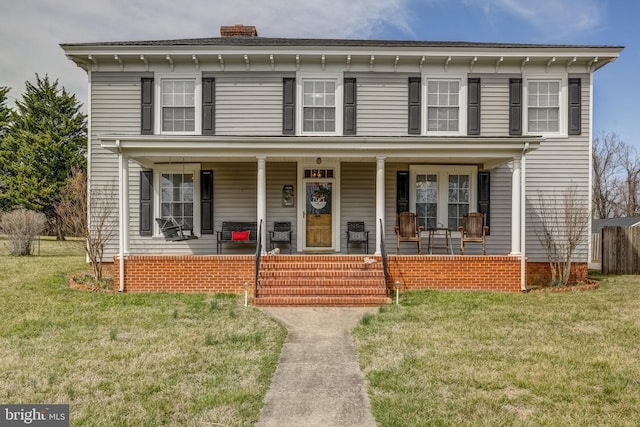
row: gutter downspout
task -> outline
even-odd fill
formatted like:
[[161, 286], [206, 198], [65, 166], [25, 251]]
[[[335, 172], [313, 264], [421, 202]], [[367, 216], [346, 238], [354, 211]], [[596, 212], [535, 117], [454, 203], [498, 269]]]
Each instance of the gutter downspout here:
[[119, 138], [114, 142], [118, 151], [118, 160], [119, 182], [119, 262], [119, 292], [124, 292], [124, 247], [125, 243], [124, 228], [124, 193], [123, 176], [124, 174], [122, 165], [123, 163], [123, 157]]
[[527, 292], [526, 285], [526, 212], [525, 208], [526, 206], [526, 155], [529, 150], [529, 142], [526, 142], [523, 147], [521, 163], [521, 206], [520, 210], [521, 218], [520, 217], [521, 237], [520, 242], [521, 246], [520, 250], [521, 256], [521, 288], [522, 292]]

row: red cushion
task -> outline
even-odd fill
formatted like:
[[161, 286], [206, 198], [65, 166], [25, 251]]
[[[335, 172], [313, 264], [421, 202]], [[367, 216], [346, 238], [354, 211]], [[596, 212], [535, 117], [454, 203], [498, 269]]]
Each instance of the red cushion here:
[[245, 230], [247, 231], [232, 231], [232, 240], [240, 241], [245, 240], [249, 240], [250, 230]]

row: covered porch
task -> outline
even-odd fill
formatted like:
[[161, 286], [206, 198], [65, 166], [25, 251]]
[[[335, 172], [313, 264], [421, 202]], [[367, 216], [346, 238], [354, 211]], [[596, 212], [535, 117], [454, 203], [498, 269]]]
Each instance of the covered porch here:
[[[115, 272], [118, 290], [127, 291], [187, 291], [242, 292], [247, 282], [254, 287], [257, 257], [251, 248], [231, 246], [216, 256], [216, 233], [223, 221], [238, 219], [260, 224], [261, 257], [268, 260], [269, 238], [274, 222], [286, 220], [292, 227], [292, 243], [278, 256], [279, 262], [287, 262], [289, 248], [295, 257], [327, 257], [359, 262], [368, 255], [381, 260], [384, 248], [388, 256], [388, 278], [391, 288], [398, 282], [401, 289], [487, 289], [517, 291], [526, 287], [524, 200], [526, 196], [526, 153], [539, 147], [541, 138], [444, 138], [422, 137], [383, 138], [275, 137], [200, 137], [184, 139], [162, 136], [110, 136], [101, 138], [102, 146], [116, 154], [118, 159], [119, 179], [120, 230]], [[424, 252], [420, 255], [406, 244], [397, 255], [394, 229], [399, 205], [399, 180], [402, 172], [412, 187], [427, 175], [456, 170], [470, 176], [468, 210], [475, 212], [478, 198], [474, 173], [498, 170], [508, 181], [508, 193], [498, 197], [510, 199], [502, 219], [497, 214], [488, 243], [487, 255], [457, 255], [459, 238], [453, 226], [452, 253], [440, 250], [427, 255], [428, 232], [422, 235]], [[135, 230], [142, 212], [137, 213], [136, 169], [151, 170], [194, 170], [211, 169], [215, 175], [213, 194], [220, 197], [212, 200], [214, 208], [210, 234], [203, 233], [206, 217], [194, 215], [192, 226], [199, 239], [182, 242], [165, 242], [157, 228], [147, 237], [138, 236]], [[352, 255], [347, 255], [346, 223], [363, 219], [368, 230], [370, 254], [362, 254], [364, 247], [350, 247]], [[430, 219], [425, 213], [421, 219], [426, 226], [447, 217], [446, 203], [440, 203], [438, 215]], [[319, 233], [309, 217], [317, 218], [328, 210], [328, 225]], [[406, 194], [406, 210], [421, 209], [415, 195]], [[195, 195], [194, 208], [206, 201]], [[317, 198], [318, 189], [330, 190]], [[156, 200], [162, 190], [155, 186]], [[160, 203], [156, 201], [156, 212], [161, 213]]]

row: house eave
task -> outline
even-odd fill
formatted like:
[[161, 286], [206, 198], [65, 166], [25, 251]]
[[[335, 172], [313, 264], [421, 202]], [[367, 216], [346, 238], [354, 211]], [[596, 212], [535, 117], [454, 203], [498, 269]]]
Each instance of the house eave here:
[[270, 161], [294, 161], [301, 158], [336, 158], [345, 161], [373, 161], [377, 158], [384, 158], [389, 161], [472, 164], [489, 169], [519, 157], [527, 143], [530, 151], [537, 149], [545, 138], [538, 136], [508, 137], [432, 137], [428, 136], [410, 137], [311, 137], [299, 136], [295, 137], [277, 136], [273, 137], [247, 136], [152, 136], [135, 135], [99, 135], [102, 148], [115, 153], [120, 153], [145, 165], [162, 162], [223, 161], [256, 161], [260, 156]]

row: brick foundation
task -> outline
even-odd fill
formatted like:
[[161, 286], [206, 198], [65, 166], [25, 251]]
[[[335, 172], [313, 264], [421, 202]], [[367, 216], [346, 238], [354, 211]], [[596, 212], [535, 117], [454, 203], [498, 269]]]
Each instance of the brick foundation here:
[[[215, 256], [211, 255], [195, 256], [130, 256], [125, 259], [125, 292], [195, 292], [218, 293], [244, 293], [244, 283], [248, 282], [252, 290], [255, 282], [255, 255], [231, 255]], [[119, 257], [114, 257], [114, 289], [119, 290]]]
[[436, 289], [441, 290], [483, 290], [517, 292], [521, 291], [520, 282], [520, 258], [510, 256], [447, 256], [389, 255], [389, 285], [391, 289], [396, 281], [400, 282], [400, 290]]
[[[539, 263], [529, 262], [527, 265], [527, 286], [545, 286], [551, 284], [551, 270], [548, 262]], [[584, 282], [588, 277], [588, 263], [573, 263], [571, 268], [570, 283]]]
[[[250, 255], [159, 256], [128, 256], [125, 265], [125, 292], [208, 292], [243, 293], [245, 281], [253, 289], [255, 278], [255, 257]], [[510, 256], [447, 256], [389, 255], [390, 289], [397, 280], [401, 285], [401, 290], [435, 289], [444, 290], [478, 290], [520, 292], [520, 258]], [[116, 256], [114, 260], [114, 288], [119, 290], [119, 260]], [[534, 263], [535, 272], [540, 275], [544, 274], [544, 263]], [[339, 255], [332, 255], [327, 259], [339, 261]], [[584, 277], [586, 277], [586, 264], [584, 264]]]

